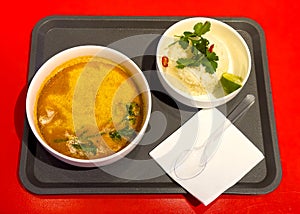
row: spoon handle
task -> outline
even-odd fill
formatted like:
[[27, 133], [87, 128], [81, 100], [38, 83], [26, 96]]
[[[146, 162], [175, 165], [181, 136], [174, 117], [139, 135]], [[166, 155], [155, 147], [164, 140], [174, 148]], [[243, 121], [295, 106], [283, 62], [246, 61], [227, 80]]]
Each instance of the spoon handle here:
[[233, 110], [227, 117], [228, 120], [225, 120], [225, 123], [220, 126], [210, 137], [206, 139], [205, 143], [203, 144], [205, 147], [201, 157], [200, 164], [200, 165], [204, 165], [213, 157], [217, 150], [220, 144], [221, 140], [215, 140], [216, 136], [217, 137], [225, 131], [231, 124], [235, 122], [245, 114], [255, 102], [255, 98], [253, 94], [248, 94]]

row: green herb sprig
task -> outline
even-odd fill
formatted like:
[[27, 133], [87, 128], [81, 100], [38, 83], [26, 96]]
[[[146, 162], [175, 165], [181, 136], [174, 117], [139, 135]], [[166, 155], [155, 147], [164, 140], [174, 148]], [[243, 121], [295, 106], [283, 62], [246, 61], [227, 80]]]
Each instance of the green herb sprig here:
[[129, 139], [135, 136], [135, 131], [132, 127], [132, 125], [135, 125], [136, 121], [136, 119], [140, 114], [141, 109], [137, 102], [131, 102], [127, 104], [126, 103], [126, 107], [127, 113], [123, 120], [124, 124], [123, 123], [124, 127], [123, 129], [110, 131], [109, 134], [110, 138], [117, 142], [117, 141], [121, 141], [122, 137]]
[[71, 144], [75, 149], [85, 151], [83, 152], [92, 153], [94, 155], [96, 155], [97, 151], [97, 148], [92, 141], [89, 141], [85, 143], [79, 142], [77, 139], [75, 143]]
[[[177, 65], [176, 67], [180, 69], [187, 67], [196, 67], [202, 65], [206, 67], [206, 72], [210, 73], [214, 73], [216, 70], [218, 65], [217, 62], [219, 58], [213, 50], [213, 45], [209, 47], [209, 41], [205, 38], [201, 37], [206, 33], [210, 31], [211, 24], [208, 20], [204, 24], [200, 22], [196, 24], [193, 28], [195, 32], [186, 31], [180, 36], [175, 36], [180, 38], [178, 42], [181, 47], [185, 50], [191, 45], [192, 58], [180, 58], [176, 61]], [[171, 44], [172, 45], [175, 43]]]

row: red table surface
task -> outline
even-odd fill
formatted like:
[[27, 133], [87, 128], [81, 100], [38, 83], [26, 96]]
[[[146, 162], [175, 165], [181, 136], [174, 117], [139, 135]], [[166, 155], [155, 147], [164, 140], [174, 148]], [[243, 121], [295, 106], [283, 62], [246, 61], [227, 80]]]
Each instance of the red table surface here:
[[[280, 0], [266, 1], [262, 0], [246, 1], [234, 0], [228, 1], [180, 1], [162, 0], [140, 1], [134, 0], [130, 1], [116, 0], [112, 1], [90, 0], [81, 1], [71, 0], [48, 0], [38, 1], [31, 0], [18, 2], [12, 1], [5, 1], [1, 8], [1, 76], [0, 92], [1, 108], [1, 153], [0, 157], [1, 165], [0, 187], [1, 192], [0, 213], [134, 213], [255, 213], [299, 213], [300, 189], [300, 148], [298, 140], [300, 133], [299, 129], [300, 115], [296, 112], [299, 110], [300, 74], [297, 55], [300, 48], [299, 38], [298, 13], [300, 9], [296, 1], [288, 0]], [[39, 20], [50, 15], [86, 15], [109, 16], [199, 16], [222, 17], [245, 17], [253, 19], [260, 24], [265, 33], [276, 122], [282, 169], [282, 179], [280, 185], [273, 192], [263, 195], [222, 195], [208, 206], [204, 205], [181, 194], [123, 195], [61, 195], [47, 196], [35, 195], [24, 189], [18, 177], [18, 170], [25, 109], [26, 84], [29, 61], [31, 31]]]

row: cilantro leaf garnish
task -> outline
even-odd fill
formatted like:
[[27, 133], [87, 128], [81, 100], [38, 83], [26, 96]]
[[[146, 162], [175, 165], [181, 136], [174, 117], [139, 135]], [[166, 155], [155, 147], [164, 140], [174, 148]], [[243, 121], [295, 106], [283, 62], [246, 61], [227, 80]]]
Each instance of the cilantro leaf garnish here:
[[110, 131], [109, 134], [110, 138], [117, 141], [120, 141], [122, 137], [121, 136], [118, 131], [114, 130], [112, 131]]
[[204, 24], [200, 22], [195, 25], [193, 29], [194, 29], [196, 35], [200, 37], [206, 33], [210, 31], [211, 23], [207, 21]]
[[[181, 58], [177, 60], [177, 68], [181, 69], [185, 67], [196, 67], [201, 64], [205, 66], [206, 72], [210, 73], [214, 73], [218, 66], [217, 62], [219, 59], [215, 52], [212, 52], [213, 46], [209, 48], [209, 41], [205, 38], [201, 37], [206, 33], [210, 31], [211, 24], [208, 20], [204, 24], [200, 22], [196, 24], [193, 28], [194, 32], [186, 31], [180, 36], [175, 36], [179, 38], [178, 42], [181, 47], [185, 50], [191, 45], [191, 51], [193, 55], [191, 58]], [[175, 43], [171, 44], [172, 45]]]
[[200, 60], [201, 56], [202, 55], [196, 54], [198, 55], [195, 55], [191, 58], [180, 58], [175, 62], [177, 62], [177, 66], [176, 66], [177, 68], [192, 67], [196, 67], [200, 65], [201, 59]]
[[126, 107], [127, 113], [123, 120], [124, 122], [125, 120], [124, 127], [124, 128], [117, 130], [113, 130], [109, 132], [109, 135], [111, 139], [117, 142], [117, 141], [121, 141], [123, 137], [129, 139], [135, 136], [135, 128], [134, 130], [132, 126], [135, 125], [138, 116], [139, 116], [141, 112], [141, 108], [139, 104], [135, 102], [131, 102], [127, 104], [126, 103]]
[[73, 147], [78, 150], [83, 150], [84, 152], [91, 153], [94, 155], [96, 155], [97, 151], [97, 148], [92, 141], [88, 141], [87, 143], [80, 143], [77, 139], [76, 142], [70, 145]]

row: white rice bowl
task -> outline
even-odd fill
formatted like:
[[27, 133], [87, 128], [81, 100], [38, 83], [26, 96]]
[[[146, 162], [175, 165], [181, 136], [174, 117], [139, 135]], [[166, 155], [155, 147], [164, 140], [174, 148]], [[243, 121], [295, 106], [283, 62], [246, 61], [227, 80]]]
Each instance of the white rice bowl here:
[[[181, 102], [190, 106], [201, 108], [209, 108], [218, 106], [227, 102], [237, 95], [243, 87], [249, 76], [251, 68], [251, 61], [250, 52], [244, 40], [233, 28], [222, 22], [214, 19], [201, 17], [195, 17], [180, 21], [171, 26], [162, 36], [158, 44], [156, 59], [159, 77], [162, 84], [170, 95]], [[219, 56], [217, 71], [212, 74], [206, 72], [205, 67], [201, 65], [198, 67], [187, 67], [180, 69], [176, 67], [178, 58], [190, 58], [192, 54], [189, 47], [185, 51], [178, 43], [172, 44], [179, 39], [174, 35], [181, 36], [185, 30], [193, 32], [193, 26], [199, 22], [203, 23], [208, 20], [211, 24], [210, 31], [202, 36], [210, 41], [210, 45], [214, 44], [214, 52]], [[224, 72], [232, 73], [243, 78], [242, 87], [229, 94], [226, 95], [219, 80]], [[167, 56], [169, 60], [168, 67], [162, 66], [162, 56]]]

